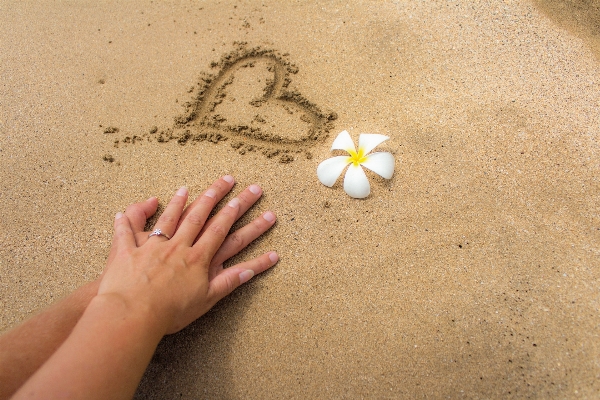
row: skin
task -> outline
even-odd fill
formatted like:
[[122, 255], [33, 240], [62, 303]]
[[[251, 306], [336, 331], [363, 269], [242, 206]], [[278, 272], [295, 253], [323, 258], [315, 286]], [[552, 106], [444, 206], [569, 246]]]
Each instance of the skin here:
[[230, 227], [263, 195], [261, 189], [255, 185], [248, 187], [219, 211], [214, 217], [208, 219], [211, 210], [234, 187], [233, 177], [225, 176], [217, 181], [186, 208], [188, 197], [187, 188], [179, 189], [155, 225], [172, 239], [159, 236], [148, 237], [148, 232], [143, 231], [146, 220], [155, 213], [158, 203], [156, 197], [133, 205], [115, 217], [113, 242], [106, 267], [99, 279], [82, 287], [67, 297], [0, 337], [0, 398], [7, 398], [14, 394], [14, 398], [131, 398], [159, 342], [164, 335], [177, 332], [208, 311], [214, 304], [251, 278], [274, 265], [279, 258], [274, 251], [223, 270], [223, 262], [236, 254], [275, 224], [275, 215], [268, 211], [237, 231], [229, 234]]

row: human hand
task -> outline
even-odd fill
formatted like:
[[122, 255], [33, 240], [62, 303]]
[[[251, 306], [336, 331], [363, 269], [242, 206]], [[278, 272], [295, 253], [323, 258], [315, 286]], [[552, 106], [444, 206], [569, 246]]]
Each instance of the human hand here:
[[[223, 262], [234, 256], [246, 246], [265, 232], [274, 224], [276, 217], [272, 212], [268, 212], [256, 219], [248, 226], [242, 228], [228, 236], [211, 263], [209, 278], [211, 281], [223, 268]], [[128, 206], [124, 213], [129, 219], [138, 246], [142, 246], [149, 238], [148, 235], [153, 231], [144, 231], [147, 220], [154, 215], [158, 207], [158, 200], [155, 196], [148, 199]], [[238, 196], [240, 200], [240, 206], [236, 220], [240, 218], [262, 195], [262, 189], [256, 185], [252, 185]], [[107, 266], [111, 264], [111, 262], [115, 255], [116, 247], [113, 246], [108, 257]], [[183, 219], [195, 204], [194, 202], [187, 207], [182, 216]], [[212, 224], [212, 219], [205, 224], [203, 230]], [[261, 218], [264, 216], [269, 218], [266, 225]], [[100, 282], [107, 269], [105, 269], [99, 279]]]
[[173, 198], [157, 222], [156, 227], [172, 239], [168, 240], [162, 236], [148, 237], [148, 232], [143, 231], [146, 219], [156, 211], [157, 203], [155, 197], [128, 207], [124, 214], [117, 215], [112, 249], [98, 289], [98, 296], [117, 296], [133, 309], [150, 309], [165, 333], [174, 333], [186, 326], [210, 309], [215, 303], [256, 274], [264, 271], [276, 263], [279, 258], [274, 251], [223, 270], [223, 262], [237, 253], [274, 224], [275, 214], [267, 212], [232, 234], [227, 235], [233, 223], [247, 211], [258, 199], [262, 193], [258, 186], [252, 185], [231, 201], [211, 219], [206, 221], [212, 209], [233, 187], [233, 178], [226, 176], [216, 182], [183, 211], [187, 198], [187, 191], [183, 187]]

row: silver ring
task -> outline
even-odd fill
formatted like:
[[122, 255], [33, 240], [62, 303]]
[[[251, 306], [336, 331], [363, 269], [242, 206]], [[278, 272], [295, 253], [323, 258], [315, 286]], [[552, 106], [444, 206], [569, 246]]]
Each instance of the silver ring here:
[[162, 232], [161, 229], [156, 228], [153, 232], [148, 235], [149, 238], [153, 236], [164, 236], [165, 238], [170, 239], [170, 237]]

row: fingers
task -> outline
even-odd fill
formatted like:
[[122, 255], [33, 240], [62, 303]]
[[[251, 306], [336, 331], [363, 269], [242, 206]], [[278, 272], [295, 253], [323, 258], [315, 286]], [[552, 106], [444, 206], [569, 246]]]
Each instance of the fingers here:
[[199, 265], [208, 271], [211, 260], [227, 236], [231, 227], [236, 220], [240, 206], [240, 202], [238, 198], [234, 198], [213, 217], [214, 221], [211, 225], [193, 246], [192, 258], [197, 260]]
[[[156, 229], [160, 229], [162, 233], [166, 234], [167, 236], [172, 237], [175, 232], [177, 225], [179, 221], [188, 197], [188, 192], [187, 188], [183, 187], [178, 190], [165, 209], [159, 218], [155, 226]], [[157, 238], [160, 236], [152, 236]]]
[[[147, 234], [140, 235], [143, 231], [147, 219], [155, 213], [158, 206], [158, 201], [156, 197], [152, 197], [144, 201], [133, 204], [127, 207], [124, 214], [128, 217], [134, 235], [136, 239], [137, 246], [141, 246], [147, 239]], [[112, 248], [108, 257], [107, 262], [110, 263], [114, 257], [114, 252]]]
[[208, 297], [213, 300], [213, 304], [225, 297], [242, 284], [246, 282], [254, 276], [268, 269], [277, 263], [279, 258], [276, 252], [269, 252], [254, 259], [224, 270], [210, 282]]
[[144, 229], [147, 219], [151, 217], [156, 212], [158, 205], [158, 200], [156, 197], [152, 197], [142, 202], [136, 203], [131, 205], [126, 208], [125, 213], [129, 219], [134, 235], [144, 231]]
[[276, 218], [275, 214], [271, 211], [267, 211], [247, 225], [231, 234], [226, 238], [213, 258], [211, 262], [211, 269], [222, 264], [228, 259], [237, 254], [249, 244], [269, 229], [275, 224]]
[[212, 184], [208, 189], [191, 204], [187, 208], [181, 218], [177, 231], [177, 237], [185, 242], [190, 246], [192, 245], [205, 224], [207, 219], [215, 205], [231, 190], [234, 184], [234, 180], [232, 176], [226, 175]]
[[[253, 206], [256, 202], [262, 195], [262, 189], [257, 185], [252, 184], [248, 187], [241, 193], [237, 196], [240, 201], [240, 206], [236, 220], [240, 218], [249, 208]], [[205, 225], [202, 230], [200, 234], [201, 234], [213, 223], [213, 219], [210, 219]]]
[[115, 215], [113, 241], [112, 246], [117, 254], [120, 249], [127, 248], [136, 247], [135, 239], [132, 227], [128, 218], [125, 214], [120, 212]]
[[144, 231], [144, 229], [147, 219], [154, 215], [158, 206], [158, 200], [156, 197], [152, 197], [144, 201], [133, 204], [126, 208], [125, 213], [129, 220], [134, 234], [136, 237], [136, 242], [139, 247], [147, 240], [147, 235]]

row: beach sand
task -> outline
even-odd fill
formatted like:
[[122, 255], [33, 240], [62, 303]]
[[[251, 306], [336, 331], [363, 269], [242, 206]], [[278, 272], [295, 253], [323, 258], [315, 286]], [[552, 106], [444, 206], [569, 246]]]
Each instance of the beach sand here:
[[[185, 330], [163, 339], [138, 389], [137, 398], [290, 399], [325, 398], [597, 398], [600, 394], [600, 186], [599, 182], [600, 68], [597, 2], [573, 1], [390, 2], [182, 1], [167, 3], [136, 0], [128, 2], [61, 2], [5, 1], [0, 4], [0, 202], [0, 330], [5, 330], [101, 274], [108, 253], [114, 214], [134, 202], [157, 195], [163, 205], [181, 185], [189, 186], [192, 198], [222, 174], [235, 175], [237, 191], [254, 182], [263, 186], [265, 195], [239, 224], [272, 209], [279, 217], [276, 226], [232, 261], [242, 260], [275, 249], [281, 258], [277, 266], [246, 284]], [[360, 133], [380, 133], [391, 137], [377, 149], [395, 154], [396, 172], [390, 181], [371, 175], [371, 195], [362, 201], [347, 197], [340, 182], [328, 189], [317, 181], [316, 165], [333, 154], [329, 150], [334, 137], [345, 128], [356, 141]]]

